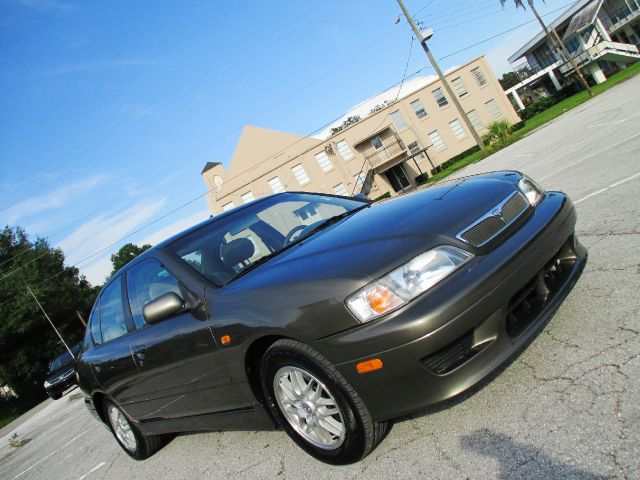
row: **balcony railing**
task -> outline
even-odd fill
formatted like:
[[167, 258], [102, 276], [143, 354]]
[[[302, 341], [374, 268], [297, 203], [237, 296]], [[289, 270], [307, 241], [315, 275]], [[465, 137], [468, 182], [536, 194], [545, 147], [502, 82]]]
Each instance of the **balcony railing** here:
[[390, 143], [385, 143], [382, 148], [374, 150], [369, 150], [365, 152], [365, 159], [370, 162], [371, 166], [374, 167], [378, 166], [402, 154], [406, 153], [407, 150], [403, 142], [399, 141], [395, 141]]
[[[635, 56], [640, 59], [638, 47], [628, 44], [613, 42], [603, 41], [585, 50], [580, 50], [574, 53], [573, 57], [576, 63], [579, 67], [583, 65], [599, 58], [608, 53], [630, 56]], [[568, 62], [560, 66], [560, 73], [565, 74], [571, 71], [572, 67], [570, 63]]]
[[610, 11], [605, 8], [606, 16], [601, 15], [601, 19], [608, 30], [613, 31], [622, 27], [632, 20], [640, 15], [640, 7], [631, 1], [630, 3], [614, 11]]

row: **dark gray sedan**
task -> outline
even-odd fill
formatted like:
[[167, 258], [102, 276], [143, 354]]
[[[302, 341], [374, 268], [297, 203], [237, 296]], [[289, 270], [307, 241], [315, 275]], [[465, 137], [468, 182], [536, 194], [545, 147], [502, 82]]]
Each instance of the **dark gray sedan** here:
[[383, 437], [390, 420], [453, 397], [473, 386], [515, 354], [541, 329], [573, 287], [586, 264], [587, 252], [575, 236], [576, 212], [569, 198], [560, 192], [544, 192], [534, 181], [517, 172], [498, 172], [453, 181], [379, 204], [343, 197], [305, 193], [285, 193], [262, 198], [197, 225], [144, 253], [118, 272], [102, 290], [92, 312], [77, 370], [87, 406], [109, 427], [126, 454], [141, 460], [159, 448], [164, 434], [178, 431], [283, 428], [300, 447], [320, 460], [340, 465], [366, 457]]

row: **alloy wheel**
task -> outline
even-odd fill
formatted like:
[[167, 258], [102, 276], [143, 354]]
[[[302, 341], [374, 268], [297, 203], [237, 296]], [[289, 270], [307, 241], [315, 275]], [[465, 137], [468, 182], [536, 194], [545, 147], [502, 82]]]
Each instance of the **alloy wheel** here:
[[287, 421], [296, 432], [309, 443], [323, 449], [335, 449], [341, 446], [345, 439], [346, 431], [344, 418], [341, 410], [334, 397], [323, 383], [312, 374], [298, 367], [286, 366], [279, 369], [273, 379], [274, 392], [280, 409]]

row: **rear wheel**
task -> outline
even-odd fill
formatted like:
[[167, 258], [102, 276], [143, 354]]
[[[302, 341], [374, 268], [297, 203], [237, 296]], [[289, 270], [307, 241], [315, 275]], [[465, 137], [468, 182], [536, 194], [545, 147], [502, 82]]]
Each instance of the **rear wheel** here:
[[104, 407], [105, 417], [116, 440], [121, 447], [128, 455], [137, 460], [142, 460], [147, 458], [157, 451], [161, 445], [161, 436], [144, 436], [125, 415], [120, 408], [110, 401], [106, 401]]
[[363, 401], [344, 378], [327, 359], [308, 346], [291, 340], [279, 340], [268, 349], [261, 364], [261, 376], [263, 388], [270, 410], [283, 428], [296, 443], [310, 454], [322, 461], [333, 464], [346, 464], [360, 460], [372, 451], [382, 438], [386, 430], [386, 422], [373, 422]]

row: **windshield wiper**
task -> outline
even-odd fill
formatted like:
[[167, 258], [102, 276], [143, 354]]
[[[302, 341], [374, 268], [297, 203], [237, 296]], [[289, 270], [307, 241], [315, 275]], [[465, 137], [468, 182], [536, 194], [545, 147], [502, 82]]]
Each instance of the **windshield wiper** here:
[[298, 243], [303, 240], [326, 228], [355, 213], [369, 206], [369, 204], [367, 204], [356, 208], [352, 210], [346, 211], [341, 214], [337, 215], [326, 220], [311, 230], [302, 237], [297, 238], [294, 243]]

